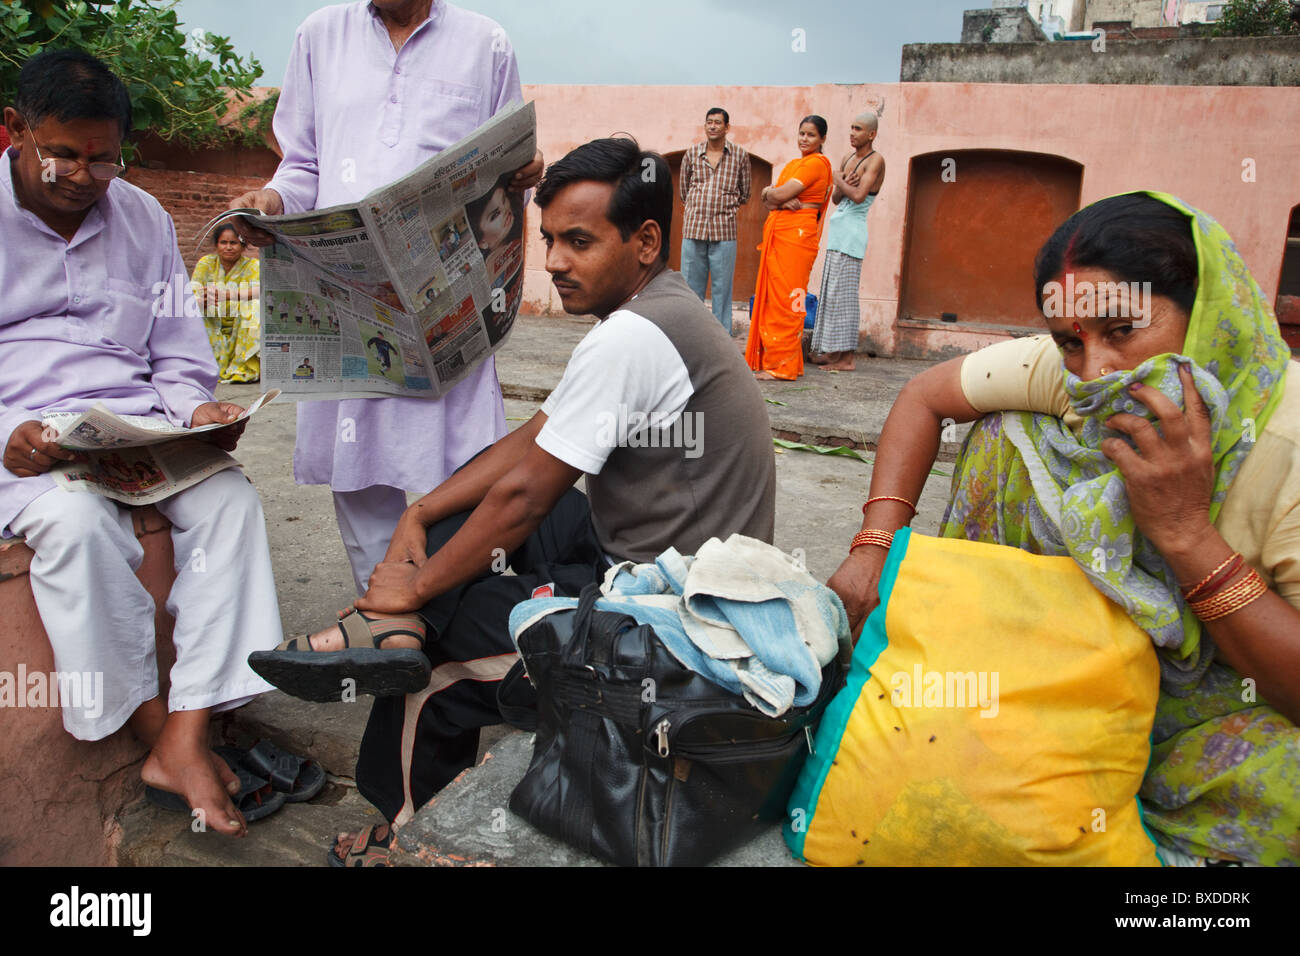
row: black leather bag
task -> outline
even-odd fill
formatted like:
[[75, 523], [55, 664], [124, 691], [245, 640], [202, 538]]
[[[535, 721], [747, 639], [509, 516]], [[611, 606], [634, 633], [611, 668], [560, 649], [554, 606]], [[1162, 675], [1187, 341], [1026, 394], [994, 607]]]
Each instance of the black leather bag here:
[[[845, 653], [826, 666], [817, 701], [775, 719], [765, 716], [740, 697], [679, 664], [652, 629], [623, 614], [593, 610], [600, 591], [594, 583], [583, 590], [577, 609], [550, 614], [518, 635], [522, 661], [536, 695], [536, 741], [530, 767], [511, 795], [510, 808], [542, 831], [605, 860], [627, 866], [702, 865], [755, 837], [769, 824], [782, 818], [801, 765], [811, 748], [816, 721], [843, 681]], [[502, 681], [501, 702], [516, 724], [527, 724], [529, 690], [518, 672]]]

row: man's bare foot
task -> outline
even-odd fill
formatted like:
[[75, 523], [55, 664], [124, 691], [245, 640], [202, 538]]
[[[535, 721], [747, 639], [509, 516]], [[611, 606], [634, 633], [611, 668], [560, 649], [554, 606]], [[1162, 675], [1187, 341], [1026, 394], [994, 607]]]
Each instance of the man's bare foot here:
[[[140, 705], [128, 720], [128, 725], [139, 740], [152, 750], [160, 738], [168, 716], [166, 706], [160, 695]], [[208, 754], [219, 779], [226, 790], [232, 795], [238, 793], [240, 786], [237, 776], [223, 759], [213, 751], [208, 750]]]
[[818, 365], [825, 365], [832, 361], [835, 357], [835, 353], [811, 353], [808, 359], [810, 363]]
[[146, 759], [141, 771], [141, 777], [148, 785], [180, 795], [209, 827], [232, 836], [246, 836], [247, 826], [242, 816], [231, 801], [227, 791], [228, 779], [216, 769], [213, 752], [203, 743], [210, 714], [205, 710], [179, 711], [171, 714], [156, 744]]
[[832, 361], [822, 365], [823, 370], [830, 371], [851, 371], [855, 369], [855, 360], [853, 352], [848, 351], [837, 354]]
[[241, 785], [237, 775], [220, 755], [209, 749], [208, 755], [222, 785], [231, 796], [239, 792]]

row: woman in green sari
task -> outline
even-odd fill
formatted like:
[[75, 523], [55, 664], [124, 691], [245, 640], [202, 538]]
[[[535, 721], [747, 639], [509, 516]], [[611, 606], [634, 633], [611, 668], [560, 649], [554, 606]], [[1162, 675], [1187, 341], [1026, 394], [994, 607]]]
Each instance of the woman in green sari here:
[[[1135, 193], [1095, 202], [1062, 225], [1039, 253], [1034, 281], [1050, 335], [1007, 342], [931, 368], [904, 387], [882, 432], [862, 529], [892, 532], [907, 523], [936, 455], [945, 419], [976, 422], [958, 460], [952, 498], [939, 533], [1073, 557], [1095, 586], [1118, 604], [1152, 637], [1161, 665], [1161, 692], [1152, 735], [1153, 756], [1140, 794], [1147, 823], [1171, 861], [1300, 864], [1300, 472], [1300, 387], [1290, 396], [1285, 388], [1290, 359], [1271, 310], [1227, 233], [1208, 216], [1163, 193]], [[876, 539], [854, 548], [829, 583], [845, 602], [855, 635], [877, 600], [876, 588], [887, 552]]]

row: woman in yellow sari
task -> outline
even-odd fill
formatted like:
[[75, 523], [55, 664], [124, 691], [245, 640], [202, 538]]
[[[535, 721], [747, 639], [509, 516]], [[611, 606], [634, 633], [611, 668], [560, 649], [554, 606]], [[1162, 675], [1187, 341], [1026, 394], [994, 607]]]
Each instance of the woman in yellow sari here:
[[785, 165], [776, 184], [763, 190], [762, 201], [771, 212], [765, 222], [760, 261], [745, 357], [759, 380], [794, 380], [804, 372], [801, 343], [805, 312], [804, 299], [822, 228], [822, 213], [831, 188], [831, 164], [820, 151], [828, 129], [824, 118], [812, 114], [799, 122], [798, 143], [801, 156]]
[[260, 276], [259, 259], [243, 256], [245, 244], [233, 225], [225, 224], [217, 228], [213, 241], [216, 252], [200, 258], [192, 277], [192, 289], [202, 308], [210, 342], [222, 382], [254, 382], [260, 378], [260, 314], [259, 310]]

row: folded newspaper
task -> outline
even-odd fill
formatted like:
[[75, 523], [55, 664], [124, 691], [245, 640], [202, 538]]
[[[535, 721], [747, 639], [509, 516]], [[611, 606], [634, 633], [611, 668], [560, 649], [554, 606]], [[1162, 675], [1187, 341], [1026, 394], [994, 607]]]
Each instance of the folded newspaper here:
[[513, 173], [530, 162], [536, 151], [535, 108], [529, 103], [510, 106], [461, 141], [445, 149], [402, 178], [367, 195], [362, 201], [294, 215], [266, 216], [252, 209], [228, 210], [205, 227], [199, 239], [220, 221], [244, 214], [276, 239], [261, 250], [262, 379], [296, 400], [391, 396], [438, 398], [501, 345], [512, 328], [523, 294], [524, 194], [507, 188]]
[[61, 463], [49, 471], [56, 484], [68, 491], [85, 491], [133, 505], [154, 504], [218, 472], [239, 465], [233, 457], [216, 446], [194, 436], [236, 427], [278, 396], [280, 390], [272, 389], [258, 398], [233, 422], [188, 428], [174, 426], [163, 420], [137, 415], [118, 415], [99, 404], [84, 412], [47, 413], [43, 420], [48, 438], [64, 448], [85, 453], [83, 461]]

